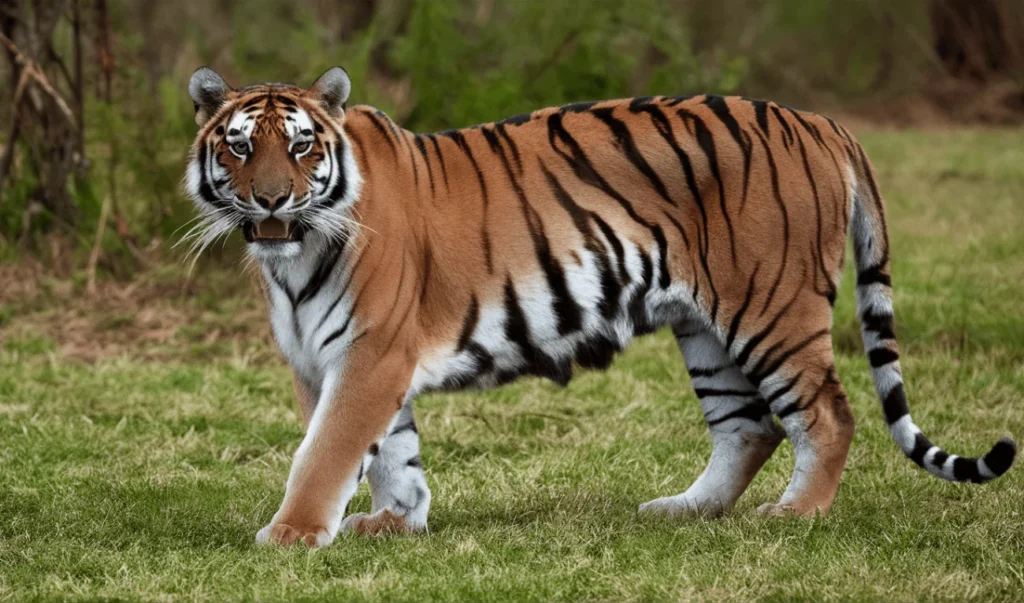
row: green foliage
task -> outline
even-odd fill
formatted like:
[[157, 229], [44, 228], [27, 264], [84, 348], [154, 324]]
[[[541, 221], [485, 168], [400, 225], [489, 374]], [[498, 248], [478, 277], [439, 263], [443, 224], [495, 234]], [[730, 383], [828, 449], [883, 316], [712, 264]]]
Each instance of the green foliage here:
[[725, 93], [734, 91], [743, 77], [743, 61], [728, 60], [720, 70], [703, 68], [697, 56], [689, 49], [687, 26], [671, 13], [671, 5], [657, 0], [643, 0], [626, 4], [610, 0], [598, 0], [582, 10], [575, 4], [532, 0], [495, 5], [486, 23], [471, 23], [463, 4], [425, 2], [414, 4], [407, 33], [395, 41], [393, 59], [409, 76], [416, 102], [407, 119], [413, 128], [428, 130], [462, 126], [569, 102], [651, 94], [679, 94], [687, 91], [710, 90]]
[[[151, 3], [111, 0], [116, 68], [111, 104], [97, 97], [103, 74], [87, 60], [86, 143], [91, 170], [72, 185], [82, 212], [75, 238], [82, 246], [90, 246], [102, 200], [116, 191], [118, 214], [142, 248], [156, 239], [171, 243], [175, 232], [194, 212], [179, 190], [185, 159], [196, 129], [186, 83], [193, 68], [209, 63], [236, 85], [278, 80], [306, 86], [333, 64], [346, 67], [354, 82], [352, 102], [377, 105], [410, 130], [427, 131], [467, 126], [549, 106], [578, 101], [654, 94], [679, 95], [706, 92], [774, 96], [802, 107], [822, 98], [850, 100], [873, 93], [884, 80], [907, 81], [919, 70], [924, 27], [923, 3], [874, 0], [841, 3], [804, 0], [720, 0], [710, 3], [681, 0], [594, 0], [583, 6], [574, 0], [457, 0], [447, 1], [417, 0], [376, 3], [371, 20], [349, 30], [334, 24], [351, 6], [309, 1]], [[23, 169], [8, 186], [0, 212], [0, 231], [9, 244], [17, 238], [26, 205], [37, 185]], [[64, 24], [56, 47], [65, 53], [70, 47], [69, 28]], [[37, 230], [55, 227], [45, 215], [32, 223]], [[111, 233], [106, 242], [115, 252], [119, 239]], [[115, 164], [115, 181], [107, 181], [108, 166]]]

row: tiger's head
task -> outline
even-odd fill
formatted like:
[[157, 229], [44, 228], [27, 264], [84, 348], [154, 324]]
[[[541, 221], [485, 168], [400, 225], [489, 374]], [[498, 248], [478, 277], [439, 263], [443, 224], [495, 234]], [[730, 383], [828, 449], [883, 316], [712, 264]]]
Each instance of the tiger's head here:
[[361, 181], [350, 146], [343, 131], [344, 112], [351, 85], [347, 73], [337, 66], [327, 71], [308, 89], [282, 84], [263, 84], [233, 90], [213, 69], [202, 67], [191, 76], [188, 89], [194, 104], [199, 131], [191, 151], [184, 186], [200, 212], [199, 222], [184, 238], [192, 241], [192, 252], [198, 254], [209, 244], [241, 227], [250, 253], [258, 259], [271, 261], [298, 256], [305, 246], [347, 237], [348, 211], [357, 197]]

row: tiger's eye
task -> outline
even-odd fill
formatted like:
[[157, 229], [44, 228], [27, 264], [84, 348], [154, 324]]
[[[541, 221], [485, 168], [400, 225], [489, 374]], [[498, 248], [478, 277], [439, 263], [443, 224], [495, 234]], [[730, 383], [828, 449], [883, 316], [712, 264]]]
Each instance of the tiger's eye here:
[[237, 142], [232, 145], [232, 151], [238, 155], [245, 155], [249, 153], [249, 146], [247, 142]]
[[293, 146], [292, 150], [293, 154], [300, 154], [304, 153], [310, 149], [312, 143], [307, 141], [308, 142], [302, 142], [297, 144]]

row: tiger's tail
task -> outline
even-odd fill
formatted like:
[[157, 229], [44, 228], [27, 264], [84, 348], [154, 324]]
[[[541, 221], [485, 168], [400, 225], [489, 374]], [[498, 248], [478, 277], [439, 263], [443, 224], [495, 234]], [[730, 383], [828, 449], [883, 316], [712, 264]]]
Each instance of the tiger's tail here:
[[912, 420], [909, 410], [899, 360], [898, 346], [895, 335], [890, 268], [889, 241], [886, 227], [883, 202], [879, 194], [871, 165], [858, 144], [858, 156], [852, 165], [856, 183], [854, 190], [850, 232], [853, 240], [857, 275], [856, 291], [857, 307], [865, 349], [871, 366], [873, 379], [891, 435], [907, 457], [932, 474], [950, 481], [982, 483], [1001, 476], [1013, 465], [1017, 445], [1010, 437], [1003, 437], [982, 458], [969, 458], [950, 454], [932, 443]]

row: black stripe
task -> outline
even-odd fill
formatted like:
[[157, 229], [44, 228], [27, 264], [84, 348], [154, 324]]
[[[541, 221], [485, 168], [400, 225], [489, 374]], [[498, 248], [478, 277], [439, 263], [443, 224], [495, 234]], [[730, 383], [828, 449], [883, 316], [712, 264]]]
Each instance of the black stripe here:
[[427, 168], [432, 198], [435, 193], [435, 183], [432, 168], [422, 136], [416, 135], [414, 139], [417, 148]]
[[419, 171], [415, 156], [413, 149], [413, 145], [409, 142], [405, 132], [400, 133], [396, 133], [396, 135], [407, 148], [409, 156], [410, 163], [412, 167], [414, 178], [414, 183], [415, 189], [418, 189], [419, 183]]
[[337, 265], [345, 246], [341, 244], [333, 248], [333, 252], [325, 262], [322, 257], [316, 271], [297, 296], [293, 305], [298, 306], [311, 299], [317, 294], [328, 279]]
[[770, 413], [770, 409], [765, 405], [763, 401], [759, 400], [752, 403], [744, 405], [738, 409], [714, 419], [706, 419], [708, 426], [712, 427], [729, 420], [739, 418], [749, 420], [755, 422], [760, 422], [766, 415]]
[[934, 455], [932, 461], [932, 465], [938, 468], [942, 468], [950, 455], [946, 451], [939, 449]]
[[706, 96], [704, 104], [711, 109], [718, 118], [726, 127], [732, 137], [743, 153], [744, 170], [743, 175], [743, 195], [740, 206], [741, 210], [745, 206], [749, 185], [751, 166], [751, 146], [748, 140], [742, 136], [740, 126], [731, 113], [727, 102], [722, 96]]
[[735, 267], [737, 260], [737, 255], [735, 245], [735, 231], [726, 204], [724, 185], [719, 166], [714, 140], [710, 130], [701, 118], [685, 109], [679, 109], [678, 114], [682, 117], [690, 120], [694, 127], [698, 144], [706, 156], [713, 176], [717, 184], [721, 214], [724, 219], [728, 232], [731, 255]]
[[790, 382], [771, 393], [765, 400], [769, 405], [788, 393], [794, 388], [799, 379], [799, 374], [798, 376], [789, 381]]
[[514, 141], [508, 133], [503, 123], [500, 122], [495, 125], [495, 129], [500, 136], [504, 139], [509, 148], [512, 153], [516, 167], [520, 174], [521, 174], [523, 170], [521, 158], [518, 148]]
[[820, 115], [820, 117], [824, 118], [833, 130], [841, 139], [846, 140], [846, 135], [840, 130], [838, 126], [834, 120], [824, 115]]
[[817, 248], [816, 261], [816, 269], [820, 269], [827, 285], [826, 292], [817, 291], [817, 280], [815, 276], [814, 283], [815, 291], [822, 294], [828, 299], [830, 305], [834, 305], [836, 297], [836, 286], [829, 275], [828, 270], [824, 263], [824, 252], [822, 236], [823, 230], [821, 208], [821, 200], [816, 181], [811, 170], [805, 146], [801, 137], [797, 136], [803, 167], [814, 197], [816, 217], [816, 244]]
[[733, 365], [724, 365], [717, 367], [691, 368], [688, 367], [688, 372], [691, 378], [710, 377], [716, 375], [732, 366]]
[[[561, 114], [553, 114], [548, 118], [549, 142], [553, 149], [569, 163], [577, 177], [586, 183], [597, 188], [617, 201], [632, 219], [647, 228], [651, 233], [659, 248], [660, 256], [661, 272], [659, 284], [664, 288], [669, 285], [669, 276], [667, 266], [667, 242], [660, 226], [650, 223], [637, 214], [630, 202], [607, 182], [595, 169], [577, 142], [563, 127]], [[569, 148], [569, 154], [562, 150], [556, 145], [556, 138]]]
[[751, 99], [744, 99], [752, 104], [754, 108], [756, 121], [759, 127], [764, 134], [766, 138], [770, 139], [770, 130], [767, 113], [768, 108], [768, 104], [765, 100]]
[[422, 265], [420, 273], [417, 276], [421, 279], [420, 294], [420, 301], [424, 300], [427, 294], [432, 270], [434, 263], [433, 253], [429, 237], [423, 240], [423, 247], [421, 255]]
[[890, 391], [882, 402], [883, 409], [887, 424], [892, 425], [904, 416], [909, 414], [909, 409], [903, 383], [897, 383]]
[[606, 369], [611, 363], [616, 353], [620, 351], [620, 346], [611, 339], [603, 335], [597, 335], [589, 338], [580, 344], [575, 351], [575, 360], [578, 365], [584, 368], [602, 370]]
[[771, 150], [766, 139], [758, 131], [757, 133], [769, 164], [772, 184], [773, 198], [780, 211], [783, 223], [783, 245], [779, 271], [769, 291], [761, 310], [761, 316], [765, 313], [768, 307], [775, 297], [776, 290], [780, 284], [787, 265], [788, 252], [790, 244], [790, 230], [788, 212], [782, 198], [779, 179], [779, 172]]
[[[717, 317], [719, 300], [707, 257], [710, 241], [708, 233], [708, 218], [707, 214], [692, 165], [688, 156], [679, 145], [675, 137], [671, 123], [659, 107], [653, 104], [643, 104], [633, 103], [630, 109], [636, 112], [648, 112], [658, 132], [673, 150], [683, 170], [688, 187], [701, 215], [703, 228], [697, 230], [700, 260], [708, 283], [712, 299], [711, 306], [711, 313], [714, 321]], [[687, 247], [689, 247], [689, 242], [684, 231], [677, 221], [672, 219], [680, 233]], [[694, 280], [693, 297], [696, 301], [699, 290], [699, 281], [695, 276]]]
[[602, 293], [598, 306], [606, 319], [612, 318], [618, 310], [618, 299], [621, 294], [622, 287], [611, 268], [610, 261], [607, 255], [605, 246], [593, 231], [589, 222], [590, 214], [580, 207], [546, 166], [541, 161], [540, 166], [556, 199], [571, 217], [575, 226], [584, 239], [585, 248], [593, 254], [597, 260]]
[[457, 353], [466, 349], [475, 330], [479, 317], [479, 305], [476, 296], [472, 295], [469, 308], [465, 317], [456, 348]]
[[747, 397], [756, 396], [758, 392], [754, 390], [719, 389], [715, 388], [693, 388], [698, 398], [703, 399], [707, 397], [722, 397], [726, 396]]
[[649, 257], [643, 253], [639, 253], [641, 264], [641, 281], [632, 294], [627, 306], [627, 311], [630, 317], [635, 335], [640, 335], [652, 332], [656, 328], [648, 322], [646, 309], [646, 296], [652, 287], [653, 266]]
[[668, 252], [667, 241], [662, 230], [659, 226], [652, 226], [651, 231], [655, 238], [659, 251], [659, 287], [665, 289], [669, 287], [671, 281], [668, 264]]
[[423, 467], [423, 463], [421, 457], [417, 455], [406, 461], [406, 466], [410, 467], [421, 468]]
[[488, 189], [482, 172], [477, 161], [472, 152], [465, 138], [461, 132], [456, 130], [449, 130], [439, 134], [452, 139], [468, 158], [475, 172], [481, 192], [484, 209], [484, 216], [481, 222], [481, 235], [483, 243], [485, 262], [489, 273], [493, 273], [493, 263], [490, 239], [487, 229], [487, 219], [489, 203]]
[[506, 280], [505, 289], [505, 303], [506, 319], [505, 330], [506, 338], [516, 344], [520, 349], [527, 364], [526, 369], [530, 372], [549, 379], [564, 386], [571, 380], [571, 366], [568, 361], [558, 362], [545, 354], [533, 345], [530, 340], [527, 322], [510, 277]]
[[800, 114], [800, 113], [789, 107], [784, 107], [797, 121], [815, 140], [820, 146], [826, 146], [820, 131], [816, 126], [807, 122]]
[[928, 439], [923, 433], [918, 432], [915, 436], [913, 449], [907, 454], [908, 457], [921, 467], [925, 467], [924, 459], [927, 451], [933, 447], [932, 443]]
[[[805, 410], [808, 406], [802, 406], [800, 396], [798, 398], [778, 411], [774, 413], [775, 415], [780, 421], [797, 412]], [[809, 430], [810, 426], [808, 426], [804, 429]]]
[[271, 280], [284, 292], [293, 308], [296, 304], [296, 299], [286, 282], [283, 281], [273, 268], [271, 268]]
[[344, 140], [340, 138], [334, 148], [334, 159], [338, 172], [338, 177], [337, 181], [327, 196], [332, 201], [328, 206], [332, 206], [343, 198], [347, 192], [347, 180], [344, 168], [343, 156], [344, 148]]
[[577, 113], [589, 111], [593, 106], [597, 104], [597, 101], [587, 101], [583, 102], [577, 102], [561, 106], [560, 111], [564, 113]]
[[[617, 236], [608, 224], [595, 213], [590, 213], [591, 217], [598, 226], [605, 238], [611, 246], [617, 262], [619, 271], [619, 277], [623, 284], [629, 284], [632, 280], [626, 266], [624, 248]], [[618, 297], [613, 298], [617, 301]], [[621, 292], [621, 283], [619, 289]]]
[[386, 127], [378, 121], [377, 115], [372, 112], [367, 112], [366, 114], [375, 128], [384, 138], [391, 150], [396, 160], [398, 151], [394, 142], [391, 138]]
[[352, 316], [350, 313], [341, 327], [327, 336], [321, 344], [320, 348], [323, 349], [334, 340], [342, 336], [346, 332], [350, 325]]
[[796, 300], [799, 296], [800, 290], [798, 289], [786, 304], [780, 309], [766, 326], [747, 340], [743, 347], [735, 358], [737, 365], [743, 368], [746, 364], [754, 350], [776, 327], [779, 321], [787, 312], [790, 307]]
[[759, 262], [755, 267], [751, 274], [743, 303], [735, 314], [729, 328], [725, 344], [726, 350], [730, 350], [737, 334], [743, 317], [749, 307], [752, 300], [756, 284], [756, 279], [760, 264]]
[[[786, 343], [786, 339], [780, 339], [760, 354], [757, 363], [746, 372], [748, 379], [756, 385], [760, 386], [766, 376], [770, 373], [765, 370], [766, 366], [774, 353], [780, 349]], [[777, 363], [773, 363], [773, 371], [777, 369], [781, 365], [781, 361]]]
[[896, 352], [887, 348], [877, 348], [869, 351], [868, 355], [870, 363], [873, 368], [878, 368], [896, 361], [899, 359], [899, 354]]
[[427, 137], [433, 145], [442, 169], [442, 174], [446, 189], [448, 189], [449, 185], [445, 161], [437, 140], [435, 134], [428, 134]]
[[480, 373], [485, 373], [493, 370], [494, 362], [493, 356], [482, 346], [474, 342], [470, 342], [467, 348], [468, 352], [476, 359], [476, 370]]
[[893, 323], [893, 316], [890, 314], [871, 314], [871, 308], [867, 308], [861, 316], [862, 328], [867, 331], [871, 331], [876, 333], [879, 339], [895, 339]]
[[[595, 169], [578, 143], [565, 129], [562, 123], [562, 113], [555, 113], [548, 118], [549, 142], [553, 150], [565, 160], [572, 168], [576, 176], [582, 181], [600, 190], [617, 201], [620, 205], [634, 221], [649, 229], [664, 253], [666, 244], [663, 233], [658, 225], [650, 223], [637, 214], [631, 203], [608, 183]], [[556, 139], [569, 148], [569, 154], [559, 148], [556, 143]]]
[[954, 460], [953, 467], [954, 478], [958, 481], [967, 481], [975, 483], [980, 483], [984, 481], [980, 474], [979, 468], [976, 460], [962, 457], [959, 457]]
[[695, 97], [692, 95], [687, 95], [685, 96], [664, 97], [665, 102], [666, 106], [672, 107]]
[[[339, 303], [341, 302], [347, 290], [348, 282], [341, 292], [331, 304], [323, 315], [317, 327], [312, 333], [316, 333], [323, 325]], [[351, 282], [350, 278], [349, 282]]]
[[210, 184], [208, 172], [209, 155], [208, 142], [204, 142], [199, 148], [198, 161], [201, 167], [200, 172], [199, 193], [203, 200], [216, 207], [225, 207], [229, 204], [218, 198]]
[[582, 310], [569, 291], [564, 269], [551, 252], [550, 247], [540, 215], [530, 204], [523, 189], [516, 178], [505, 152], [494, 132], [484, 127], [481, 131], [491, 148], [499, 157], [509, 180], [520, 202], [538, 261], [545, 275], [552, 297], [552, 309], [556, 317], [558, 333], [563, 336], [582, 329]]
[[253, 107], [256, 105], [268, 101], [267, 97], [263, 96], [256, 96], [248, 101], [242, 106], [240, 110], [244, 111]]
[[675, 204], [674, 200], [670, 197], [666, 187], [660, 178], [640, 152], [627, 125], [612, 115], [613, 108], [603, 108], [592, 111], [595, 116], [607, 125], [616, 139], [617, 144], [632, 164], [645, 176], [652, 186], [664, 200], [670, 204]]
[[503, 126], [507, 125], [518, 126], [522, 125], [530, 121], [532, 117], [532, 113], [524, 113], [503, 119], [495, 125]]
[[821, 337], [829, 335], [830, 330], [826, 328], [815, 332], [810, 335], [796, 344], [788, 348], [768, 365], [762, 368], [765, 361], [778, 346], [778, 344], [774, 345], [762, 355], [758, 362], [749, 372], [749, 378], [756, 384], [760, 384], [768, 376], [775, 373], [781, 367], [793, 356]]
[[418, 430], [414, 421], [410, 421], [394, 428], [388, 435], [389, 437], [408, 431], [418, 434]]
[[706, 211], [693, 168], [688, 156], [679, 145], [675, 137], [671, 123], [659, 107], [653, 104], [631, 106], [631, 110], [638, 112], [642, 111], [649, 114], [657, 130], [664, 140], [673, 150], [683, 170], [688, 188], [701, 214], [703, 227], [703, 232], [698, 229], [698, 243], [705, 258], [707, 253], [707, 242], [708, 219]]
[[647, 96], [645, 97], [636, 97], [631, 100], [629, 104], [629, 110], [634, 113], [641, 111], [645, 107], [650, 105], [655, 101], [654, 97]]
[[784, 118], [777, 105], [772, 104], [771, 107], [772, 112], [782, 127], [785, 134], [783, 141], [785, 147], [788, 151], [793, 139], [793, 132], [787, 121]]
[[882, 264], [878, 264], [859, 271], [857, 279], [857, 286], [865, 286], [878, 283], [882, 284], [888, 287], [892, 287], [891, 276], [885, 271], [888, 265]]

